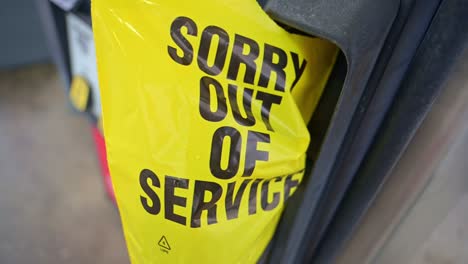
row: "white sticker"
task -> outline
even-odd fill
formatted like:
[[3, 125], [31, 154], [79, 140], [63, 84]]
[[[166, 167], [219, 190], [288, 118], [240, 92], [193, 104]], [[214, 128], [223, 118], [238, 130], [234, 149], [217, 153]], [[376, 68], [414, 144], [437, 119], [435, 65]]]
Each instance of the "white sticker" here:
[[95, 49], [92, 30], [90, 25], [72, 13], [68, 13], [66, 18], [67, 22], [69, 48], [70, 54], [72, 76], [81, 76], [86, 80], [90, 87], [92, 101], [90, 111], [98, 119], [101, 115], [101, 109], [100, 94], [98, 84]]

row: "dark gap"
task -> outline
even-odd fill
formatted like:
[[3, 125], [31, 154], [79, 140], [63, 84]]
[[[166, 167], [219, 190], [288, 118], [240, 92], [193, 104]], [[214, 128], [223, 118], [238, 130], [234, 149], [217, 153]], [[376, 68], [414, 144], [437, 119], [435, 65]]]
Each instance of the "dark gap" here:
[[315, 161], [319, 155], [321, 146], [324, 140], [334, 112], [337, 103], [340, 96], [347, 72], [347, 63], [344, 54], [340, 51], [335, 64], [316, 109], [308, 125], [308, 129], [311, 137], [311, 141], [307, 153], [307, 165], [309, 165]]

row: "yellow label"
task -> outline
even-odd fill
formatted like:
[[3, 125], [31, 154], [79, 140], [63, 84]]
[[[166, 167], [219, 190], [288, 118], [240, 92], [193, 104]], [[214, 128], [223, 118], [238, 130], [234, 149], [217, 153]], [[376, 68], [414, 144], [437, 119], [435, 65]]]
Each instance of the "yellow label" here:
[[73, 106], [79, 111], [82, 112], [86, 111], [88, 105], [90, 92], [90, 88], [84, 78], [80, 76], [75, 76], [73, 78], [69, 92], [69, 97]]
[[337, 54], [337, 48], [327, 41], [288, 33], [268, 17], [254, 0], [186, 0], [174, 1], [152, 0], [133, 1], [127, 0], [101, 0], [92, 2], [93, 27], [96, 44], [105, 136], [110, 168], [130, 257], [133, 263], [255, 263], [271, 239], [286, 201], [293, 193], [303, 178], [306, 152], [310, 139], [306, 124], [310, 118], [321, 94]]

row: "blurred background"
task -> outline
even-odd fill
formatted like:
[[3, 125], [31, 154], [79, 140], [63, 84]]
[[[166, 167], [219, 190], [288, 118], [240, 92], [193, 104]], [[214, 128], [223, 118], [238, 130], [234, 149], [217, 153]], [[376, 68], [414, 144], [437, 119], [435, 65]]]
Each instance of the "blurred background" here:
[[[97, 125], [98, 116], [91, 113], [91, 101], [93, 96], [89, 82], [97, 89], [95, 70], [92, 37], [89, 16], [89, 6], [81, 6], [73, 22], [67, 22], [64, 13], [60, 7], [47, 1], [17, 0], [13, 1], [0, 1], [0, 193], [0, 263], [129, 263], [117, 208], [110, 193], [106, 191], [110, 184], [103, 154], [103, 140]], [[70, 99], [71, 75], [84, 79], [81, 88], [79, 82], [74, 101]], [[67, 41], [65, 30], [74, 22], [71, 29], [73, 43]], [[69, 52], [76, 52], [76, 60], [74, 65], [69, 64]], [[72, 2], [63, 1], [63, 5]], [[95, 103], [94, 108], [101, 107]]]
[[[0, 2], [0, 263], [128, 263], [128, 258], [105, 155], [105, 147], [102, 134], [99, 92], [96, 70], [89, 1], [69, 0], [16, 0]], [[388, 179], [379, 186], [379, 194], [362, 217], [352, 237], [345, 243], [336, 259], [337, 263], [398, 263], [459, 264], [468, 263], [468, 53], [466, 48], [451, 71], [450, 76], [426, 117], [401, 155], [401, 161], [394, 166]]]

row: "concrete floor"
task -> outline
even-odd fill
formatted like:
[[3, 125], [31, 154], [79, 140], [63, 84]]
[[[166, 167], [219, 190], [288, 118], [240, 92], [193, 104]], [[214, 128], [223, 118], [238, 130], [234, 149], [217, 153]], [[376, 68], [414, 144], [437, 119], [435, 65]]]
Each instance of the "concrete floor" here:
[[106, 196], [99, 169], [89, 125], [86, 119], [74, 113], [68, 108], [62, 84], [55, 69], [49, 65], [37, 65], [15, 70], [0, 71], [0, 263], [6, 264], [13, 263], [129, 263], [122, 233], [117, 209]]

